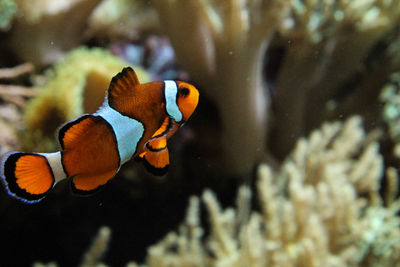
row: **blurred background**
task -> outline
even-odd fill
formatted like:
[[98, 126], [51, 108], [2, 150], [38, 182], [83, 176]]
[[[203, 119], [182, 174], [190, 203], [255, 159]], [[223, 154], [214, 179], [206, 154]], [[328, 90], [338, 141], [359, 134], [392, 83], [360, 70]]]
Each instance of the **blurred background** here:
[[170, 172], [161, 178], [146, 173], [142, 165], [132, 160], [98, 193], [87, 198], [71, 194], [69, 181], [61, 181], [41, 203], [28, 205], [11, 198], [3, 189], [0, 194], [1, 266], [182, 266], [398, 266], [400, 259], [400, 212], [398, 168], [400, 163], [400, 1], [391, 0], [111, 0], [0, 0], [0, 156], [9, 151], [52, 152], [60, 149], [56, 137], [58, 126], [85, 113], [94, 113], [102, 103], [111, 78], [128, 65], [134, 68], [141, 82], [171, 79], [191, 82], [201, 91], [199, 105], [192, 117], [169, 141]]

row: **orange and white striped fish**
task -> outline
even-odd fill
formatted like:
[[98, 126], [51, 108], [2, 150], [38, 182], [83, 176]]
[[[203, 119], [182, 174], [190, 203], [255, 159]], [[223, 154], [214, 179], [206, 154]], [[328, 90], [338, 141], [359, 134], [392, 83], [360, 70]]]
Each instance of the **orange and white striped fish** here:
[[112, 78], [104, 103], [95, 114], [86, 114], [65, 124], [59, 129], [58, 137], [62, 150], [54, 153], [36, 153], [10, 152], [5, 155], [1, 164], [1, 177], [8, 194], [26, 203], [34, 203], [43, 199], [56, 183], [70, 177], [73, 192], [82, 195], [92, 194], [114, 177], [122, 165], [133, 157], [141, 159], [149, 171], [156, 175], [161, 175], [165, 174], [169, 165], [169, 154], [167, 146], [167, 141], [192, 114], [198, 104], [199, 92], [193, 85], [185, 82], [168, 80], [161, 82], [153, 82], [141, 84], [132, 68], [128, 67]]

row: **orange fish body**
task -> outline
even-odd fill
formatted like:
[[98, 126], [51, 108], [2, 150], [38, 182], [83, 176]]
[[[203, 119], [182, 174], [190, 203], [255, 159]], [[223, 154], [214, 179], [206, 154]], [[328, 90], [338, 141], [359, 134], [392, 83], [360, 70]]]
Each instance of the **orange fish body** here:
[[60, 128], [58, 136], [62, 150], [54, 153], [36, 153], [10, 152], [5, 155], [1, 164], [1, 177], [7, 191], [12, 196], [26, 203], [34, 203], [40, 201], [54, 186], [57, 182], [70, 177], [72, 191], [78, 194], [85, 195], [91, 194], [99, 189], [115, 176], [122, 164], [134, 157], [140, 159], [151, 173], [158, 175], [166, 174], [169, 164], [169, 154], [167, 146], [167, 141], [192, 114], [198, 104], [199, 92], [193, 85], [184, 82], [176, 81], [152, 82], [144, 84], [140, 84], [134, 71], [129, 66], [113, 78], [108, 89], [106, 98], [101, 108], [95, 114], [86, 114], [65, 124]]

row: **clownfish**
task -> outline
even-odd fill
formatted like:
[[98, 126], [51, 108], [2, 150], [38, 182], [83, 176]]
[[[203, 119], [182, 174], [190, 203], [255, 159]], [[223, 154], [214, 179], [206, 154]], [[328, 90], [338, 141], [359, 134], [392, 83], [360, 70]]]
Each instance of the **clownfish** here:
[[199, 92], [193, 85], [185, 82], [169, 80], [140, 84], [133, 68], [127, 67], [112, 78], [103, 104], [94, 114], [86, 114], [64, 124], [58, 131], [58, 139], [62, 150], [54, 153], [38, 153], [10, 152], [5, 155], [1, 163], [0, 172], [1, 178], [8, 194], [17, 199], [27, 203], [36, 203], [43, 199], [56, 183], [70, 177], [72, 191], [79, 195], [88, 195], [97, 191], [116, 175], [122, 165], [133, 157], [143, 162], [148, 171], [156, 175], [164, 175], [169, 167], [169, 154], [167, 146], [167, 141], [190, 117], [198, 104]]

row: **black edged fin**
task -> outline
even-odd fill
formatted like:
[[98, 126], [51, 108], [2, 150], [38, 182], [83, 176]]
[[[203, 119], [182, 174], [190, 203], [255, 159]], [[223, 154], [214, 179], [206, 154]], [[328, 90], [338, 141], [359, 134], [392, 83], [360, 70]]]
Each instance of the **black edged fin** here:
[[98, 191], [104, 186], [114, 177], [115, 173], [115, 171], [109, 171], [111, 172], [107, 172], [100, 174], [89, 174], [85, 175], [81, 174], [79, 175], [75, 175], [71, 180], [71, 188], [73, 193], [77, 195], [86, 196], [92, 195]]
[[158, 138], [153, 138], [149, 140], [146, 144], [146, 148], [148, 151], [155, 152], [159, 152], [165, 149], [167, 145], [167, 141], [165, 136], [162, 136]]
[[172, 125], [172, 120], [170, 117], [166, 117], [163, 122], [159, 129], [155, 132], [150, 140], [146, 142], [145, 146], [148, 151], [154, 152], [158, 152], [166, 148], [167, 146], [167, 139], [169, 131], [172, 129], [173, 123]]
[[113, 77], [110, 83], [109, 87], [107, 91], [107, 97], [109, 101], [113, 101], [113, 98], [123, 95], [128, 95], [130, 91], [137, 87], [140, 83], [136, 74], [134, 70], [130, 67], [126, 67], [119, 73]]
[[167, 116], [164, 120], [164, 121], [160, 128], [153, 134], [152, 139], [158, 138], [161, 137], [168, 135], [173, 126], [173, 122], [171, 117]]
[[71, 190], [74, 195], [86, 197], [87, 196], [91, 196], [95, 194], [101, 190], [105, 185], [98, 186], [98, 187], [92, 190], [86, 191], [88, 190], [83, 190], [77, 189], [74, 183], [74, 178], [70, 179], [70, 186]]
[[148, 171], [154, 175], [161, 176], [166, 174], [168, 170], [169, 166], [169, 155], [168, 148], [165, 147], [164, 149], [157, 151], [147, 151], [143, 153], [139, 156], [142, 160], [144, 165], [147, 170]]
[[94, 115], [87, 114], [85, 114], [75, 119], [64, 124], [59, 128], [58, 133], [58, 139], [62, 149], [65, 149], [65, 137], [66, 133], [70, 130], [72, 130], [71, 128], [75, 125], [76, 125], [89, 118], [93, 116]]
[[54, 176], [50, 166], [45, 156], [36, 153], [8, 152], [3, 158], [1, 164], [0, 174], [3, 185], [9, 195], [25, 203], [30, 204], [36, 203], [42, 200], [52, 188], [55, 182]]
[[155, 167], [148, 162], [148, 161], [144, 159], [143, 162], [143, 164], [148, 172], [156, 176], [161, 176], [165, 175], [168, 171], [169, 167], [169, 165], [165, 165], [167, 166], [161, 168]]
[[138, 156], [133, 157], [133, 160], [138, 163], [144, 162], [143, 161], [143, 156], [142, 158], [139, 154]]

